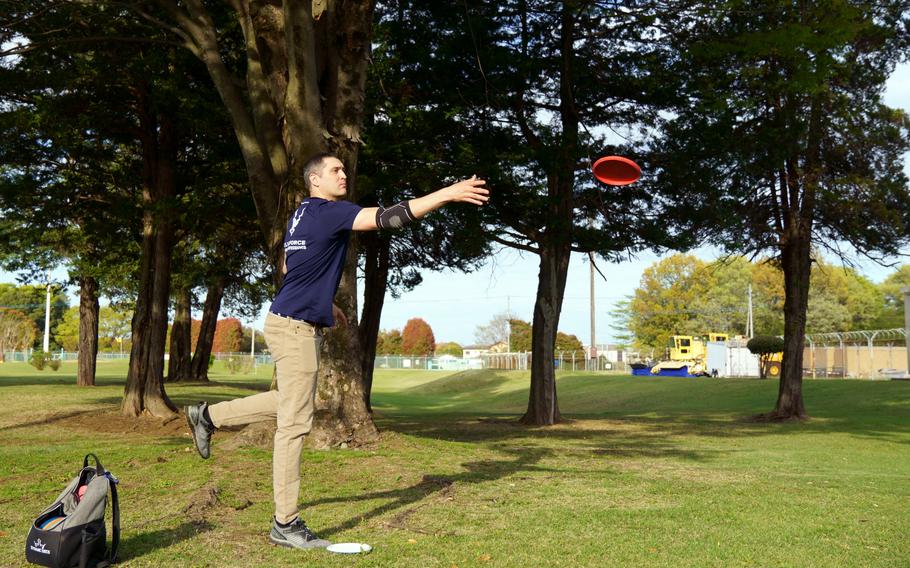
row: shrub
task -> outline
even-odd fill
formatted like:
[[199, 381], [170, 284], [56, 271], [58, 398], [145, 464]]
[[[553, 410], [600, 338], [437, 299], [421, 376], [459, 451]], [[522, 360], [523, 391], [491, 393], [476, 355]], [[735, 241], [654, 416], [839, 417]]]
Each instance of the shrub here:
[[[760, 361], [760, 378], [764, 379], [772, 368], [772, 359], [776, 354], [781, 353], [784, 349], [784, 342], [782, 338], [777, 336], [764, 335], [751, 338], [747, 343], [747, 347], [751, 353], [759, 355]], [[781, 366], [775, 363], [775, 368], [779, 371]]]
[[58, 371], [61, 365], [61, 360], [52, 358], [49, 358], [47, 365], [54, 371]]
[[784, 342], [782, 338], [777, 336], [763, 335], [752, 337], [747, 343], [747, 347], [751, 353], [761, 355], [772, 354], [782, 352], [784, 348]]
[[232, 356], [225, 360], [225, 364], [227, 371], [231, 374], [243, 374], [251, 372], [253, 367], [253, 361], [252, 357], [244, 356]]
[[49, 358], [48, 354], [43, 351], [34, 350], [30, 358], [29, 363], [38, 370], [43, 370], [48, 362]]

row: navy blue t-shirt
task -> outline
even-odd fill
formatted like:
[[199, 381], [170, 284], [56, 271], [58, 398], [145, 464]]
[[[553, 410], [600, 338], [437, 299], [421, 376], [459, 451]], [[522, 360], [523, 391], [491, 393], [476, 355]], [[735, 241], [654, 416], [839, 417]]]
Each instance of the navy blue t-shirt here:
[[287, 270], [282, 286], [271, 305], [271, 312], [325, 326], [334, 326], [332, 310], [333, 300], [340, 281], [353, 222], [362, 208], [346, 200], [330, 201], [320, 198], [310, 197], [303, 201], [288, 222], [284, 240], [285, 259]]

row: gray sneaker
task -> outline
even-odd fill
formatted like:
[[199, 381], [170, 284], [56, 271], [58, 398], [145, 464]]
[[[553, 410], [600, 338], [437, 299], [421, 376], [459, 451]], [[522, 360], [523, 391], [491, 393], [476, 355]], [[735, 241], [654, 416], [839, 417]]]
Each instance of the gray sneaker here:
[[196, 448], [200, 456], [204, 459], [210, 458], [210, 443], [212, 434], [215, 430], [215, 426], [205, 419], [204, 411], [207, 406], [207, 402], [201, 402], [196, 405], [184, 407], [187, 422]]
[[291, 523], [288, 527], [284, 528], [278, 525], [277, 520], [273, 518], [269, 538], [272, 543], [279, 546], [301, 549], [325, 548], [331, 544], [330, 542], [319, 538], [306, 526], [305, 522], [298, 518]]

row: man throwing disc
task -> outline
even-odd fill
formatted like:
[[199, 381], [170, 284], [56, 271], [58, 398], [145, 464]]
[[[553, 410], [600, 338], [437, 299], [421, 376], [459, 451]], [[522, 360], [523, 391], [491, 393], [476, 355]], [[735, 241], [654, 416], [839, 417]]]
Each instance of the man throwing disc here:
[[314, 413], [317, 375], [323, 328], [334, 326], [333, 300], [341, 278], [350, 232], [400, 228], [449, 203], [457, 202], [483, 205], [490, 197], [484, 181], [473, 177], [421, 197], [405, 201], [388, 208], [362, 208], [345, 200], [347, 179], [343, 163], [334, 155], [323, 153], [313, 157], [304, 166], [303, 174], [308, 194], [288, 221], [284, 239], [283, 283], [271, 305], [265, 321], [264, 335], [276, 366], [278, 389], [209, 406], [206, 402], [184, 408], [197, 452], [205, 459], [209, 457], [212, 434], [220, 427], [243, 425], [260, 421], [277, 420], [273, 458], [273, 487], [275, 511], [269, 538], [276, 545], [302, 549], [327, 547], [330, 543], [317, 537], [299, 516], [300, 460], [304, 436], [310, 431]]

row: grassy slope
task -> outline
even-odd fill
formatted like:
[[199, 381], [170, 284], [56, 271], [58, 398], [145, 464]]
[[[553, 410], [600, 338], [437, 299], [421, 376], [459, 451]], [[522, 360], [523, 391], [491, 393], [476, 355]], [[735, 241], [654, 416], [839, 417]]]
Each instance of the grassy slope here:
[[[213, 460], [202, 461], [192, 452], [180, 422], [124, 421], [112, 413], [122, 393], [123, 364], [104, 365], [99, 388], [75, 389], [70, 366], [55, 374], [10, 364], [0, 367], [0, 565], [19, 565], [28, 521], [53, 498], [78, 467], [82, 452], [95, 451], [122, 480], [124, 537], [123, 554], [126, 566], [299, 566], [467, 566], [904, 566], [910, 563], [910, 382], [807, 381], [805, 389], [812, 420], [804, 424], [753, 424], [744, 418], [772, 407], [776, 382], [612, 377], [571, 374], [559, 378], [560, 407], [572, 421], [554, 428], [526, 429], [513, 423], [526, 404], [528, 377], [526, 373], [381, 371], [376, 376], [374, 407], [384, 440], [370, 450], [305, 451], [302, 499], [308, 521], [321, 534], [338, 541], [366, 541], [377, 547], [372, 554], [354, 559], [315, 552], [303, 554], [267, 546], [265, 532], [270, 511], [270, 451], [257, 449], [218, 450], [229, 434], [218, 434]], [[177, 404], [238, 396], [268, 385], [269, 368], [261, 368], [257, 380], [218, 376], [219, 385], [167, 386]], [[205, 499], [214, 487], [219, 499]]]

